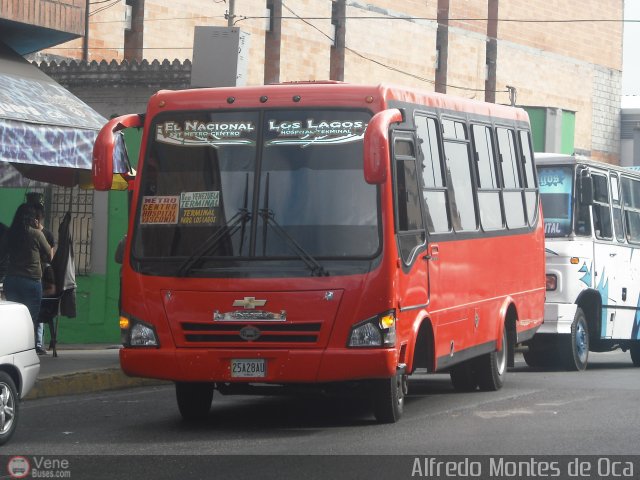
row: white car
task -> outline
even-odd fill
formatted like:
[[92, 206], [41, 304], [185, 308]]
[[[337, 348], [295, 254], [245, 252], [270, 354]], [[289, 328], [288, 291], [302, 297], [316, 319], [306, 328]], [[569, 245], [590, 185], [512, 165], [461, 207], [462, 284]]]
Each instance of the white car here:
[[5, 444], [11, 437], [16, 429], [20, 414], [20, 402], [33, 387], [40, 369], [40, 362], [35, 350], [34, 330], [32, 321], [27, 307], [21, 304], [0, 300], [0, 445]]

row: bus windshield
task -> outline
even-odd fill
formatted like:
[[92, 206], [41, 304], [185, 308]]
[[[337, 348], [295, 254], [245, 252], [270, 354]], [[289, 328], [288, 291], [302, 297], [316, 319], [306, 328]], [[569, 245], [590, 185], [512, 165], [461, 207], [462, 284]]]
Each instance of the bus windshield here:
[[220, 112], [173, 112], [157, 117], [153, 123], [142, 170], [132, 256], [139, 262], [168, 262], [185, 271], [195, 264], [200, 268], [228, 268], [230, 260], [297, 259], [316, 266], [319, 259], [372, 258], [380, 248], [377, 188], [365, 182], [363, 174], [363, 135], [371, 114], [363, 111], [303, 109]]
[[570, 235], [572, 231], [572, 204], [574, 175], [572, 167], [555, 167], [538, 166], [539, 185], [544, 219], [546, 237], [565, 237]]

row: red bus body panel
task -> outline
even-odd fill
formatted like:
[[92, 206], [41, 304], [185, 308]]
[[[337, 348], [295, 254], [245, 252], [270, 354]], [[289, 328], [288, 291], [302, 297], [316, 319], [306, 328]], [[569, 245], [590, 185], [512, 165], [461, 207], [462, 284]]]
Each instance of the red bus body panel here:
[[[266, 377], [258, 380], [267, 383], [309, 383], [391, 377], [402, 362], [411, 372], [417, 334], [423, 322], [430, 322], [433, 335], [433, 364], [436, 368], [452, 354], [486, 344], [499, 348], [507, 309], [516, 308], [518, 334], [535, 331], [542, 322], [545, 291], [544, 242], [541, 212], [533, 232], [521, 234], [439, 242], [436, 255], [416, 260], [408, 272], [399, 258], [395, 231], [392, 181], [388, 180], [380, 186], [383, 255], [372, 271], [362, 275], [297, 278], [178, 278], [149, 276], [136, 273], [130, 266], [130, 234], [122, 271], [122, 310], [133, 317], [141, 319], [155, 326], [160, 347], [121, 348], [120, 358], [123, 371], [129, 375], [179, 381], [227, 382], [251, 380], [231, 378], [230, 359], [266, 358]], [[374, 114], [388, 108], [388, 102], [394, 100], [419, 104], [425, 108], [440, 108], [529, 122], [523, 110], [398, 87], [300, 83], [296, 84], [233, 88], [200, 89], [175, 92], [162, 91], [151, 98], [147, 111], [138, 171], [144, 172], [144, 151], [150, 139], [150, 124], [157, 114], [174, 110], [226, 110], [268, 108], [332, 107], [367, 109]], [[232, 311], [233, 301], [246, 297], [265, 299], [270, 312], [286, 311], [286, 324], [292, 329], [265, 333], [256, 342], [237, 338], [239, 329], [211, 333], [214, 312]], [[353, 325], [393, 308], [397, 315], [397, 340], [394, 348], [347, 348], [347, 340]], [[133, 205], [138, 205], [140, 175], [134, 184]], [[131, 214], [129, 232], [133, 232], [137, 214]], [[324, 297], [328, 291], [334, 294], [330, 303]], [[222, 342], [208, 338], [228, 337]], [[259, 100], [264, 95], [269, 99], [265, 104]]]

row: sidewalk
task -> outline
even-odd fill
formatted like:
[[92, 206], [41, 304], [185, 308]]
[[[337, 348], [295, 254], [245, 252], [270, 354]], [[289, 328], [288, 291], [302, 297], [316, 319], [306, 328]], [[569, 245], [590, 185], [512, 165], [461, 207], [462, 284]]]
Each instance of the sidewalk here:
[[166, 384], [163, 381], [128, 377], [121, 370], [119, 364], [119, 345], [59, 345], [57, 350], [58, 356], [53, 358], [53, 352], [49, 351], [48, 355], [39, 356], [41, 364], [40, 371], [35, 386], [25, 398], [32, 399], [64, 395], [87, 393], [147, 385]]

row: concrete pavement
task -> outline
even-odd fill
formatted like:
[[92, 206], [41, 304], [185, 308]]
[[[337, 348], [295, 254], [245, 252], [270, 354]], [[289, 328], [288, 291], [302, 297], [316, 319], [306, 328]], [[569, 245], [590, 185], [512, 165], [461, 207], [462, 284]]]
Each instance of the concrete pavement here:
[[48, 355], [40, 356], [41, 367], [35, 386], [25, 398], [32, 399], [64, 395], [88, 393], [147, 385], [166, 384], [161, 381], [128, 377], [121, 370], [119, 364], [119, 345], [59, 345], [57, 350], [58, 356], [53, 358], [53, 352], [49, 351]]

